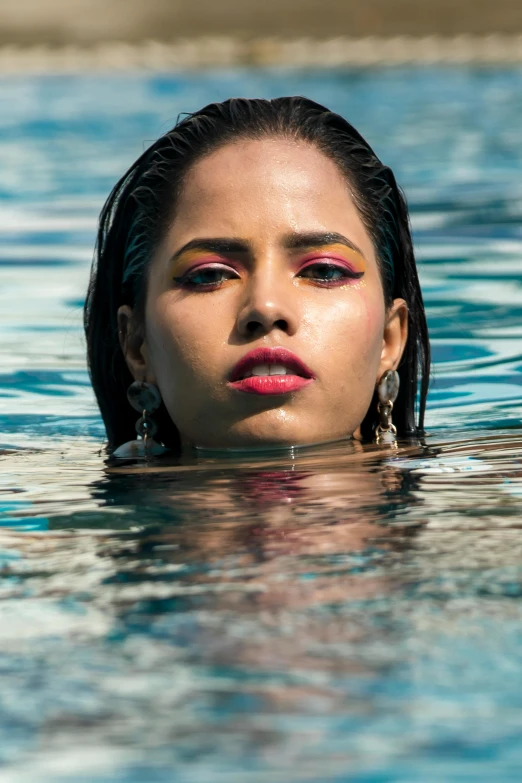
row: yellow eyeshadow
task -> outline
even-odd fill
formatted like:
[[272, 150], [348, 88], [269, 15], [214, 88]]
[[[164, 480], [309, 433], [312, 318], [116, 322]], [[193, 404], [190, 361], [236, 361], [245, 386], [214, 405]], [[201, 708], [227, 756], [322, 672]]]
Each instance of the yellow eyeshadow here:
[[338, 286], [336, 290], [348, 289], [353, 290], [360, 290], [366, 287], [366, 282], [363, 278], [359, 280], [353, 281], [344, 285]]
[[171, 272], [175, 270], [180, 273], [186, 270], [183, 267], [187, 268], [194, 262], [201, 258], [204, 258], [214, 254], [208, 251], [200, 249], [188, 249], [179, 256], [170, 262], [170, 267]]
[[322, 254], [331, 252], [350, 262], [353, 266], [355, 271], [359, 273], [364, 273], [366, 270], [366, 264], [365, 260], [361, 254], [345, 245], [338, 243], [330, 245], [317, 247], [316, 250]]
[[[340, 259], [345, 260], [351, 264], [355, 272], [362, 273], [366, 272], [366, 264], [365, 260], [361, 254], [341, 243], [333, 243], [335, 244], [324, 246], [310, 247], [308, 252], [312, 252], [316, 251], [322, 255], [326, 255], [330, 253], [337, 255]], [[212, 251], [196, 248], [185, 251], [170, 263], [170, 269], [172, 273], [175, 269], [178, 274], [182, 273], [199, 259], [207, 258], [215, 255]]]

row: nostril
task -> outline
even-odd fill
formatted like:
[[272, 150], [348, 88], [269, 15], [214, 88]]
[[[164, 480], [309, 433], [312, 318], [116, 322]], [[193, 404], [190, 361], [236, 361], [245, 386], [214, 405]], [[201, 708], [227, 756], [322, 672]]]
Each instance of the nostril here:
[[249, 321], [246, 326], [247, 332], [251, 335], [255, 334], [261, 328], [262, 330], [262, 324], [256, 321]]
[[[264, 325], [261, 321], [251, 320], [246, 323], [246, 331], [248, 335], [252, 336], [260, 332], [264, 333], [269, 331], [266, 325]], [[288, 322], [284, 319], [279, 319], [274, 321], [271, 328], [276, 328], [286, 332], [288, 332], [289, 328]]]

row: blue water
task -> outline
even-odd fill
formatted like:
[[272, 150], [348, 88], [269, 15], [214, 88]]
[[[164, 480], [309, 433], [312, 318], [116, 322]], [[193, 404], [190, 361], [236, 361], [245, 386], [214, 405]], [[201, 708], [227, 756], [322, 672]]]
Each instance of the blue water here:
[[[519, 781], [522, 767], [522, 540], [522, 71], [463, 68], [349, 72], [239, 71], [208, 74], [4, 78], [0, 85], [0, 760], [2, 783], [100, 782], [109, 783], [306, 783], [431, 783]], [[173, 125], [179, 113], [231, 95], [272, 96], [301, 93], [344, 113], [394, 169], [408, 196], [434, 352], [434, 368], [425, 444], [389, 455], [343, 446], [245, 464], [203, 461], [182, 471], [106, 474], [101, 451], [103, 432], [86, 373], [80, 317], [99, 209], [114, 182], [150, 141]]]

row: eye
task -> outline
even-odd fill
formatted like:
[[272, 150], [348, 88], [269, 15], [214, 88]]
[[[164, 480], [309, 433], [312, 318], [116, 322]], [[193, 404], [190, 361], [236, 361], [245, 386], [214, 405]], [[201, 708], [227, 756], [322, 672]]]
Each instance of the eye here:
[[299, 277], [302, 277], [313, 280], [322, 285], [333, 285], [344, 282], [348, 280], [360, 279], [364, 273], [352, 270], [347, 267], [331, 263], [317, 262], [307, 266], [299, 273]]
[[181, 286], [189, 288], [199, 288], [203, 289], [216, 288], [220, 286], [228, 280], [240, 278], [238, 273], [229, 267], [221, 265], [215, 264], [196, 268], [188, 271], [184, 276], [174, 278], [174, 282]]

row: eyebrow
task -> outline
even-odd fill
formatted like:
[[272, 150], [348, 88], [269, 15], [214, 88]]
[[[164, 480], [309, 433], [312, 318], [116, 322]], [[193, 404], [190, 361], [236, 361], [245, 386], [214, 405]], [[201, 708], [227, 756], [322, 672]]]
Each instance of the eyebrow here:
[[[342, 244], [364, 257], [362, 250], [348, 238], [338, 232], [315, 232], [297, 233], [293, 232], [283, 239], [283, 246], [290, 250], [298, 250], [313, 247], [320, 247], [335, 244]], [[171, 256], [170, 263], [174, 262], [185, 253], [191, 250], [198, 250], [220, 254], [242, 253], [243, 254], [252, 252], [251, 244], [247, 241], [236, 238], [197, 238], [188, 242]]]
[[310, 247], [320, 247], [335, 244], [341, 244], [346, 246], [356, 252], [364, 258], [362, 250], [353, 242], [342, 234], [335, 232], [311, 232], [307, 233], [293, 233], [287, 236], [284, 242], [284, 246], [288, 249], [302, 249]]
[[203, 238], [192, 240], [188, 242], [172, 255], [170, 259], [171, 263], [175, 261], [185, 253], [191, 250], [199, 250], [221, 254], [234, 253], [247, 253], [251, 251], [251, 247], [248, 242], [234, 238]]

